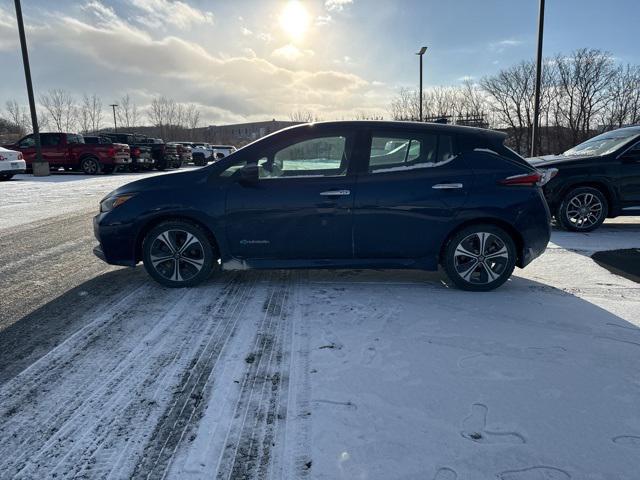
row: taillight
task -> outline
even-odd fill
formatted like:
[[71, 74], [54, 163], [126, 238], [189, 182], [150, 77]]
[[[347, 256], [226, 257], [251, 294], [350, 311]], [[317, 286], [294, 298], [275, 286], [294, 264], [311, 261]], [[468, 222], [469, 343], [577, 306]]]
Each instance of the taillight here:
[[116, 153], [116, 149], [113, 147], [109, 147], [108, 152], [108, 156], [113, 157], [115, 157]]
[[140, 149], [138, 148], [133, 148], [132, 152], [131, 150], [131, 155], [137, 157], [141, 156], [140, 155]]
[[18, 154], [17, 159], [19, 160], [23, 160], [24, 158], [22, 153], [20, 152], [18, 152]]
[[511, 176], [499, 181], [499, 184], [511, 186], [543, 186], [557, 174], [558, 170], [551, 168], [553, 169], [537, 170], [533, 172]]

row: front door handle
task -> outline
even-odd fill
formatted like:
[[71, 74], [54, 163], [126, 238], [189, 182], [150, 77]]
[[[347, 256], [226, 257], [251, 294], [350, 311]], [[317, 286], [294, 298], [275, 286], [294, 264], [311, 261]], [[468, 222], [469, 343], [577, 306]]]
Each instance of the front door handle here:
[[460, 183], [444, 183], [442, 184], [437, 184], [432, 186], [433, 189], [440, 190], [458, 189], [462, 189], [464, 184]]
[[351, 194], [350, 190], [331, 190], [329, 191], [325, 191], [320, 193], [321, 196], [331, 196], [329, 197], [336, 196], [347, 196]]

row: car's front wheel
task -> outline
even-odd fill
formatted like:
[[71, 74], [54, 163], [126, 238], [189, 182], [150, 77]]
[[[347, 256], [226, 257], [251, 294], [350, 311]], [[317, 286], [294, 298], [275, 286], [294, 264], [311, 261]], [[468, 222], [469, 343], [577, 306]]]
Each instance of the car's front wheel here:
[[606, 199], [600, 190], [592, 187], [578, 187], [568, 192], [563, 199], [556, 213], [556, 219], [561, 226], [570, 231], [583, 232], [588, 232], [594, 230], [602, 224], [608, 215], [608, 204]]
[[464, 290], [475, 291], [487, 291], [495, 289], [504, 283], [511, 275], [515, 267], [516, 259], [516, 247], [511, 235], [501, 228], [487, 224], [480, 224], [467, 227], [454, 234], [446, 244], [442, 263], [445, 271], [450, 280], [458, 287]]
[[160, 224], [149, 231], [143, 240], [142, 249], [144, 266], [149, 275], [162, 285], [175, 288], [195, 286], [208, 278], [211, 274], [216, 263], [217, 257], [215, 250], [210, 241], [206, 232], [198, 225], [183, 221], [168, 221]]

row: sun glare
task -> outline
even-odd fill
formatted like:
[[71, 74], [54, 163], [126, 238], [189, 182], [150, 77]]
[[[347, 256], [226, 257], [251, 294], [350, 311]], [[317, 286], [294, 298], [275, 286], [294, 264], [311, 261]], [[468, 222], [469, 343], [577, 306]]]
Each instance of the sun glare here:
[[280, 16], [280, 25], [287, 34], [295, 39], [299, 39], [303, 37], [309, 26], [310, 20], [310, 16], [304, 5], [299, 0], [290, 0], [284, 7]]

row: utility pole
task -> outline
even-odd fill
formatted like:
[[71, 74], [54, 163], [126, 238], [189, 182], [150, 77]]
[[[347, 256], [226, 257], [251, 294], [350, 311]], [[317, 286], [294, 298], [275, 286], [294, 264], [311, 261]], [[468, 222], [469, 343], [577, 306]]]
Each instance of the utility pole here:
[[24, 68], [30, 111], [36, 155], [35, 159], [32, 163], [33, 176], [46, 176], [50, 174], [49, 165], [43, 158], [42, 154], [35, 102], [32, 84], [31, 74], [25, 32], [22, 13], [20, 0], [15, 0], [16, 17], [17, 21], [20, 41]]
[[116, 107], [118, 107], [118, 105], [116, 104], [110, 104], [113, 110], [114, 128], [114, 133], [117, 133], [117, 129], [116, 114]]
[[419, 121], [422, 122], [423, 120], [423, 56], [427, 50], [427, 47], [421, 47], [420, 51], [415, 55], [418, 55], [420, 60], [419, 61], [420, 68], [419, 79]]
[[541, 85], [542, 61], [544, 18], [545, 0], [539, 0], [538, 36], [537, 55], [535, 88], [534, 109], [534, 118], [532, 128], [530, 156], [531, 157], [537, 156], [537, 147], [539, 132], [540, 95]]

